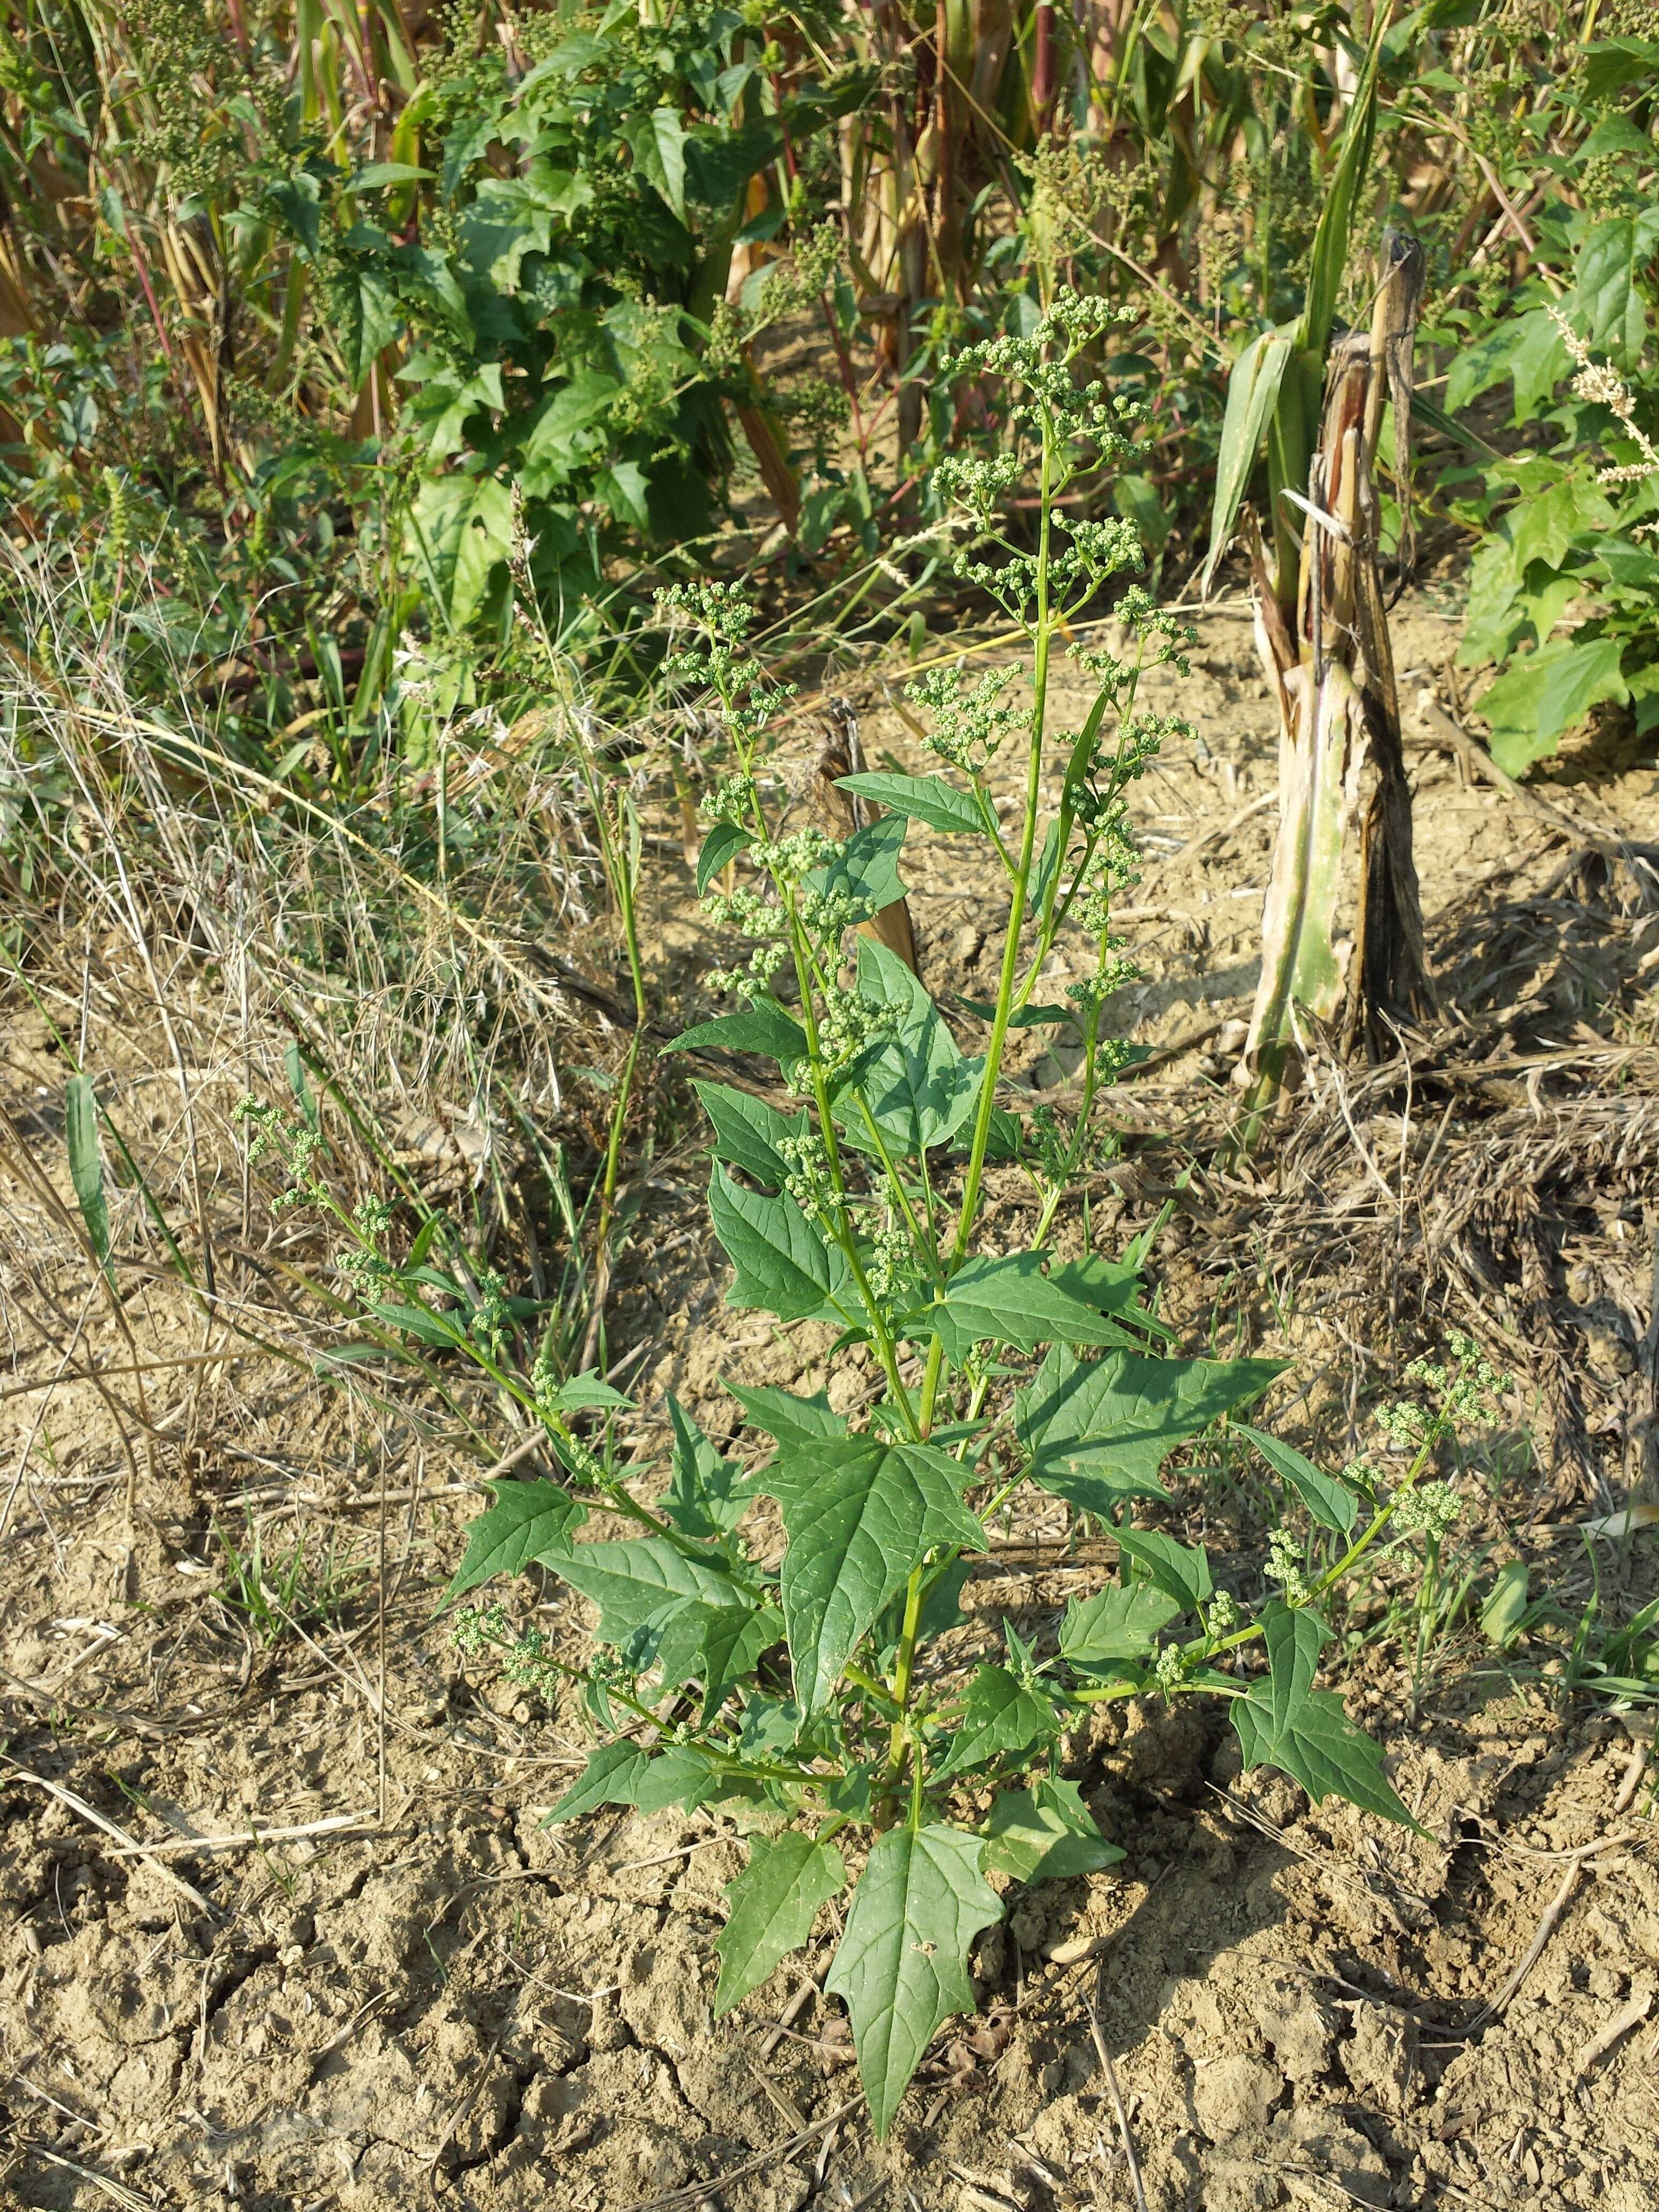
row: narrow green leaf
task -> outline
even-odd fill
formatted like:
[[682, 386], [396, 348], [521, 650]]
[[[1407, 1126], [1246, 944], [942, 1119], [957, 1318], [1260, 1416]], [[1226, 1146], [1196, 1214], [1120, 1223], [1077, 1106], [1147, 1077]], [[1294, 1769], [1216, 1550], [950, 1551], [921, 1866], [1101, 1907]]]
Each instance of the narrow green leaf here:
[[768, 1103], [735, 1089], [707, 1081], [696, 1081], [693, 1085], [715, 1130], [715, 1156], [778, 1190], [793, 1169], [778, 1148], [779, 1141], [796, 1139], [805, 1130], [805, 1115], [786, 1116]]
[[1229, 375], [1224, 413], [1218, 456], [1209, 549], [1200, 582], [1200, 596], [1207, 596], [1216, 569], [1231, 539], [1264, 438], [1267, 422], [1277, 404], [1285, 367], [1293, 349], [1294, 328], [1287, 326], [1259, 333], [1241, 352]]
[[1090, 767], [1094, 758], [1097, 738], [1107, 711], [1117, 695], [1113, 686], [1105, 687], [1097, 695], [1073, 744], [1062, 783], [1063, 803], [1067, 811], [1075, 812], [1079, 794], [1086, 787]]
[[349, 197], [404, 183], [433, 179], [437, 173], [404, 161], [386, 161], [367, 164], [357, 171], [342, 190]]
[[796, 1698], [809, 1713], [822, 1709], [832, 1693], [842, 1668], [884, 1606], [931, 1550], [946, 1545], [982, 1546], [985, 1531], [961, 1498], [972, 1472], [945, 1452], [921, 1443], [891, 1444], [868, 1434], [782, 1443], [778, 1458], [757, 1477], [757, 1486], [779, 1499], [789, 1541], [781, 1566], [780, 1588], [793, 1666]]
[[[1075, 1006], [1052, 1003], [1041, 1003], [1024, 1006], [1011, 1012], [1008, 1026], [1013, 1030], [1077, 1022], [1079, 1011]], [[966, 1011], [988, 1022], [994, 1020], [996, 1010], [994, 1002], [977, 1000], [963, 996], [957, 1001]]]
[[1055, 1740], [1063, 1726], [1052, 1701], [1025, 1687], [1009, 1669], [996, 1664], [979, 1668], [968, 1688], [962, 1715], [952, 1735], [945, 1759], [935, 1771], [935, 1778], [942, 1779], [1012, 1754], [1024, 1754]]
[[586, 1370], [558, 1385], [551, 1394], [550, 1403], [558, 1411], [566, 1413], [585, 1410], [616, 1410], [629, 1408], [635, 1402], [606, 1382], [594, 1370]]
[[1028, 1885], [1085, 1875], [1124, 1858], [1124, 1850], [1105, 1840], [1082, 1802], [1077, 1784], [1049, 1778], [1034, 1782], [1028, 1790], [1002, 1793], [993, 1805], [981, 1859], [984, 1870], [1002, 1872]]
[[1279, 1475], [1294, 1489], [1316, 1522], [1345, 1536], [1353, 1528], [1358, 1505], [1353, 1492], [1338, 1480], [1323, 1474], [1295, 1449], [1239, 1421], [1233, 1424], [1234, 1431], [1251, 1443]]
[[316, 1100], [311, 1086], [303, 1052], [297, 1040], [291, 1040], [284, 1050], [284, 1067], [293, 1095], [308, 1128], [314, 1133], [319, 1131], [319, 1119]]
[[662, 1048], [665, 1052], [714, 1048], [729, 1051], [763, 1054], [787, 1065], [804, 1058], [808, 1051], [805, 1030], [774, 1000], [762, 997], [744, 1011], [715, 1018], [687, 1030]]
[[1201, 1549], [1184, 1547], [1163, 1532], [1138, 1530], [1119, 1527], [1115, 1531], [1121, 1552], [1139, 1568], [1154, 1586], [1176, 1601], [1183, 1612], [1194, 1612], [1212, 1595], [1213, 1588], [1206, 1553]]
[[726, 1297], [733, 1308], [769, 1310], [785, 1320], [847, 1317], [832, 1303], [848, 1279], [848, 1262], [839, 1246], [828, 1245], [788, 1195], [770, 1196], [741, 1188], [717, 1162], [712, 1172], [708, 1204], [714, 1230], [736, 1272]]
[[1181, 1601], [1164, 1589], [1148, 1583], [1129, 1583], [1107, 1588], [1092, 1599], [1070, 1601], [1062, 1620], [1059, 1638], [1060, 1655], [1074, 1668], [1091, 1669], [1120, 1661], [1139, 1659], [1152, 1650], [1160, 1631], [1183, 1611]]
[[973, 2010], [975, 1999], [966, 1963], [975, 1936], [1001, 1917], [1001, 1904], [979, 1870], [981, 1840], [944, 1824], [895, 1828], [878, 1837], [851, 1900], [847, 1925], [824, 1988], [845, 2000], [851, 2019], [861, 2080], [878, 2138], [889, 2134], [903, 2094], [934, 2033], [948, 2016]]
[[1482, 1606], [1480, 1625], [1488, 1642], [1500, 1647], [1509, 1644], [1518, 1633], [1527, 1609], [1530, 1571], [1525, 1560], [1510, 1560], [1499, 1568], [1492, 1589]]
[[1356, 200], [1370, 169], [1383, 44], [1392, 15], [1384, 9], [1375, 13], [1364, 60], [1346, 108], [1342, 141], [1334, 172], [1325, 180], [1322, 208], [1310, 255], [1306, 295], [1296, 336], [1297, 350], [1324, 360], [1348, 262], [1352, 224]]
[[402, 1301], [383, 1301], [372, 1304], [368, 1310], [375, 1318], [414, 1337], [417, 1341], [435, 1347], [453, 1347], [466, 1341], [465, 1332], [459, 1322], [418, 1303]]
[[98, 1264], [112, 1284], [113, 1275], [111, 1266], [112, 1233], [98, 1125], [98, 1110], [93, 1084], [83, 1073], [70, 1077], [65, 1091], [65, 1133], [71, 1182], [77, 1205]]
[[1098, 1515], [1117, 1498], [1164, 1495], [1158, 1473], [1171, 1451], [1264, 1391], [1284, 1370], [1282, 1363], [1261, 1360], [1217, 1361], [1152, 1357], [1121, 1350], [1109, 1351], [1097, 1361], [1080, 1361], [1063, 1345], [1049, 1352], [1030, 1384], [1015, 1392], [1015, 1432], [1032, 1455], [1031, 1479]]
[[495, 1575], [519, 1573], [532, 1562], [562, 1565], [570, 1553], [574, 1533], [587, 1518], [585, 1508], [556, 1481], [538, 1479], [527, 1481], [504, 1480], [490, 1484], [495, 1502], [469, 1525], [467, 1551], [442, 1601], [447, 1604]]
[[1304, 1788], [1316, 1805], [1332, 1794], [1381, 1816], [1418, 1827], [1384, 1774], [1381, 1747], [1349, 1720], [1336, 1693], [1312, 1689], [1321, 1650], [1329, 1635], [1323, 1621], [1310, 1607], [1291, 1608], [1277, 1599], [1268, 1601], [1261, 1615], [1270, 1667], [1268, 1680], [1254, 1684], [1246, 1697], [1233, 1699], [1231, 1709], [1247, 1769], [1263, 1764], [1273, 1765]]
[[738, 824], [722, 821], [712, 829], [701, 847], [696, 871], [696, 887], [700, 896], [706, 892], [712, 878], [737, 854], [753, 844], [752, 834]]
[[817, 1842], [798, 1832], [786, 1832], [772, 1838], [751, 1838], [748, 1865], [728, 1884], [729, 1918], [714, 1946], [721, 1961], [714, 2004], [715, 2018], [721, 2017], [769, 1978], [784, 1958], [808, 1941], [817, 1910], [842, 1890], [847, 1878], [844, 1861], [833, 1842]]
[[854, 775], [838, 779], [840, 787], [880, 804], [894, 812], [917, 819], [942, 832], [988, 834], [979, 809], [972, 798], [945, 781], [941, 774], [924, 778], [883, 771]]

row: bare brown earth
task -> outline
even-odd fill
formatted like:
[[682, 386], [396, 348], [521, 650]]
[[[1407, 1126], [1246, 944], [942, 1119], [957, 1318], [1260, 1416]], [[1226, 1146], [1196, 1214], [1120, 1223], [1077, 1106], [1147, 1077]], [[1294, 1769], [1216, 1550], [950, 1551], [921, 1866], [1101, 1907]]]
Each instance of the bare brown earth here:
[[[540, 1824], [586, 1755], [578, 1704], [550, 1710], [456, 1652], [436, 1609], [477, 1499], [477, 1467], [299, 1370], [229, 1350], [159, 1269], [132, 1279], [125, 1342], [99, 1314], [40, 1192], [3, 1171], [12, 1381], [0, 1401], [0, 2160], [15, 2203], [374, 2211], [446, 2197], [492, 2212], [716, 2204], [727, 2212], [1053, 2212], [1074, 2207], [1251, 2212], [1279, 2204], [1644, 2211], [1659, 2201], [1659, 1873], [1652, 1852], [1650, 1725], [1457, 1630], [1415, 1684], [1399, 1646], [1357, 1621], [1340, 1680], [1428, 1840], [1239, 1769], [1224, 1717], [1200, 1705], [1115, 1711], [1067, 1741], [1065, 1766], [1126, 1858], [1102, 1875], [1023, 1896], [978, 1948], [981, 2013], [942, 2033], [885, 2146], [863, 2118], [840, 2009], [815, 1993], [836, 1930], [715, 2027], [712, 1944], [744, 1846], [729, 1824], [671, 1813]], [[1246, 622], [1206, 617], [1190, 679], [1156, 687], [1197, 726], [1136, 793], [1147, 864], [1124, 927], [1145, 970], [1121, 1005], [1123, 1030], [1167, 1052], [1110, 1102], [1124, 1137], [1091, 1193], [1089, 1233], [1115, 1250], [1198, 1162], [1151, 1268], [1186, 1349], [1277, 1348], [1297, 1361], [1268, 1415], [1309, 1449], [1348, 1455], [1407, 1358], [1470, 1327], [1518, 1378], [1504, 1431], [1472, 1439], [1459, 1468], [1469, 1568], [1517, 1556], [1581, 1612], [1596, 1580], [1610, 1619], [1652, 1590], [1650, 1532], [1587, 1538], [1583, 1522], [1654, 1491], [1656, 889], [1619, 842], [1653, 835], [1659, 777], [1612, 743], [1583, 744], [1536, 787], [1565, 829], [1464, 774], [1413, 720], [1419, 858], [1443, 1018], [1391, 1073], [1314, 1064], [1308, 1090], [1255, 1175], [1222, 1166], [1213, 1139], [1228, 1098], [1224, 1024], [1247, 1013], [1270, 832], [1274, 744]], [[672, 1387], [720, 1437], [736, 1427], [721, 1374], [817, 1388], [826, 1338], [728, 1311], [697, 1206], [698, 1139], [660, 1158], [616, 1292], [617, 1346], [648, 1346], [632, 1371], [647, 1457]], [[1011, 1524], [968, 1586], [969, 1649], [1012, 1619], [1033, 1636], [1108, 1571], [1048, 1500]], [[906, 860], [925, 977], [938, 994], [985, 992], [997, 896], [948, 842], [919, 835]], [[267, 1643], [226, 1601], [226, 1550], [257, 1523], [273, 1560], [302, 1543], [314, 1579], [333, 1560], [331, 1604]], [[1264, 1533], [1247, 1484], [1205, 1470], [1201, 1447], [1179, 1483], [1174, 1517], [1249, 1589]], [[9, 1007], [5, 1101], [62, 1195], [61, 1077], [27, 1009]], [[1452, 705], [1453, 606], [1428, 591], [1396, 617], [1403, 696]], [[665, 975], [683, 981], [703, 951], [685, 880], [665, 861], [655, 939]], [[854, 686], [867, 756], [921, 764], [912, 734], [867, 678]], [[551, 1583], [513, 1601], [574, 1656], [585, 1609]], [[154, 1367], [135, 1430], [136, 1384], [51, 1379], [137, 1354]], [[997, 1188], [993, 1231], [1016, 1243], [1026, 1196], [1012, 1174]], [[803, 783], [817, 733], [803, 716], [780, 770]], [[1033, 1045], [1018, 1073], [1052, 1093], [1069, 1070]], [[872, 1386], [854, 1360], [827, 1378], [840, 1407]], [[63, 1319], [58, 1349], [27, 1322], [44, 1296]], [[236, 1213], [235, 1164], [212, 1196]]]

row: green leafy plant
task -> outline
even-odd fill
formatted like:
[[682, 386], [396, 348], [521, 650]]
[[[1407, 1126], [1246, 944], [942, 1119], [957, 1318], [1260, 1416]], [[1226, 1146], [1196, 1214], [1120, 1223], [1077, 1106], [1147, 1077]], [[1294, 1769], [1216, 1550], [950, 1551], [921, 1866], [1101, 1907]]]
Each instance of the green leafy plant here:
[[529, 17], [512, 44], [453, 46], [413, 100], [429, 167], [373, 161], [352, 171], [316, 155], [272, 188], [271, 210], [335, 298], [358, 376], [395, 345], [422, 477], [410, 515], [414, 556], [441, 623], [506, 623], [515, 498], [525, 504], [535, 580], [561, 631], [583, 626], [583, 602], [614, 596], [606, 566], [617, 551], [691, 547], [714, 532], [732, 459], [728, 403], [781, 515], [792, 532], [800, 517], [800, 472], [780, 398], [760, 381], [747, 342], [758, 321], [822, 291], [838, 252], [833, 235], [799, 245], [792, 272], [771, 264], [728, 303], [734, 251], [775, 234], [783, 210], [752, 216], [749, 187], [866, 94], [867, 71], [823, 80], [784, 61], [757, 15], [701, 1], [650, 20], [627, 8]]
[[[1445, 474], [1454, 511], [1483, 532], [1470, 570], [1469, 621], [1458, 655], [1465, 666], [1498, 665], [1473, 704], [1489, 724], [1493, 759], [1512, 776], [1548, 757], [1603, 703], [1628, 708], [1638, 735], [1649, 738], [1659, 726], [1659, 626], [1655, 611], [1659, 561], [1653, 538], [1659, 509], [1658, 359], [1654, 349], [1659, 222], [1647, 189], [1659, 161], [1620, 111], [1606, 112], [1569, 167], [1588, 204], [1547, 210], [1538, 222], [1540, 268], [1505, 313], [1454, 360], [1447, 381], [1447, 408], [1462, 410], [1496, 385], [1513, 386], [1513, 422], [1537, 441]], [[1598, 147], [1620, 146], [1626, 157], [1613, 178], [1598, 174]]]
[[[1261, 1395], [1281, 1370], [1276, 1362], [1176, 1358], [1139, 1287], [1143, 1250], [1060, 1261], [1048, 1237], [1091, 1144], [1094, 1105], [1125, 1051], [1100, 1035], [1104, 1003], [1125, 972], [1109, 930], [1112, 895], [1133, 872], [1122, 798], [1165, 729], [1136, 703], [1141, 669], [1179, 650], [1170, 625], [1132, 585], [1118, 599], [1125, 653], [1073, 651], [1099, 685], [1080, 727], [1057, 730], [1048, 694], [1054, 651], [1083, 604], [1139, 560], [1127, 526], [1079, 520], [1066, 495], [1114, 468], [1127, 447], [1120, 413], [1079, 370], [1107, 311], [1063, 297], [1030, 336], [969, 349], [960, 367], [1006, 381], [1019, 437], [1000, 463], [958, 462], [946, 484], [982, 535], [962, 564], [1026, 633], [1030, 695], [946, 677], [918, 682], [940, 773], [854, 779], [891, 810], [840, 845], [769, 817], [757, 771], [769, 726], [787, 696], [744, 651], [750, 611], [733, 592], [706, 586], [672, 599], [678, 678], [718, 703], [738, 766], [711, 798], [701, 876], [740, 864], [744, 877], [710, 904], [754, 945], [747, 964], [713, 980], [738, 1003], [678, 1040], [775, 1060], [792, 1109], [726, 1085], [699, 1085], [714, 1133], [709, 1212], [733, 1270], [729, 1303], [836, 1327], [840, 1356], [866, 1358], [880, 1378], [874, 1402], [856, 1425], [817, 1396], [730, 1383], [748, 1425], [775, 1448], [747, 1472], [670, 1401], [675, 1437], [667, 1488], [644, 1504], [628, 1468], [577, 1433], [579, 1401], [549, 1393], [541, 1419], [563, 1479], [502, 1482], [471, 1534], [451, 1596], [535, 1562], [597, 1606], [599, 1652], [585, 1668], [508, 1630], [499, 1605], [464, 1613], [457, 1634], [472, 1650], [503, 1646], [516, 1677], [549, 1688], [579, 1681], [602, 1741], [552, 1820], [611, 1805], [742, 1808], [751, 1833], [750, 1863], [732, 1886], [716, 2004], [735, 2006], [809, 1936], [817, 1908], [853, 1884], [828, 1989], [848, 2003], [865, 2090], [882, 2134], [939, 2022], [971, 2005], [970, 1947], [1003, 1908], [991, 1878], [1029, 1883], [1081, 1875], [1118, 1858], [1061, 1768], [1065, 1733], [1101, 1700], [1212, 1692], [1228, 1698], [1247, 1764], [1274, 1763], [1307, 1787], [1405, 1820], [1376, 1747], [1315, 1681], [1328, 1633], [1317, 1601], [1363, 1559], [1411, 1496], [1440, 1432], [1425, 1419], [1409, 1474], [1386, 1501], [1372, 1481], [1326, 1477], [1285, 1445], [1255, 1437], [1329, 1542], [1314, 1570], [1280, 1561], [1279, 1589], [1249, 1609], [1217, 1584], [1206, 1553], [1130, 1518], [1135, 1505], [1166, 1498], [1159, 1469], [1174, 1449]], [[867, 939], [845, 966], [846, 933], [899, 894], [902, 844], [912, 822], [989, 842], [1011, 903], [985, 1049], [967, 1055], [910, 971]], [[1115, 1536], [1119, 1579], [1067, 1609], [1051, 1653], [1013, 1632], [969, 1668], [939, 1642], [963, 1627], [959, 1593], [990, 1522], [1025, 1484], [1059, 1495]], [[1074, 1113], [1022, 1119], [1001, 1081], [1009, 1035], [1018, 1023], [1075, 1024], [1085, 1055]], [[1011, 1162], [1041, 1194], [1032, 1248], [1001, 1252], [982, 1230], [986, 1169]], [[1092, 970], [1062, 1007], [1034, 1002], [1041, 972], [1062, 928], [1092, 945]], [[1002, 543], [993, 512], [1018, 481], [1037, 485], [1036, 550]], [[990, 768], [1005, 744], [1024, 746], [1022, 807], [1006, 830], [993, 803]], [[623, 1514], [643, 1533], [584, 1541], [592, 1510]], [[781, 1514], [781, 1555], [744, 1518], [764, 1498]], [[1064, 761], [1058, 811], [1043, 821], [1044, 764]], [[1047, 1347], [1034, 1374], [1006, 1362]]]
[[365, 1565], [341, 1561], [332, 1537], [320, 1559], [308, 1555], [305, 1542], [298, 1536], [289, 1547], [272, 1549], [262, 1528], [251, 1519], [241, 1542], [216, 1521], [213, 1529], [224, 1554], [224, 1578], [216, 1592], [222, 1603], [243, 1619], [261, 1645], [274, 1645], [284, 1634], [337, 1618], [361, 1589], [368, 1576]]

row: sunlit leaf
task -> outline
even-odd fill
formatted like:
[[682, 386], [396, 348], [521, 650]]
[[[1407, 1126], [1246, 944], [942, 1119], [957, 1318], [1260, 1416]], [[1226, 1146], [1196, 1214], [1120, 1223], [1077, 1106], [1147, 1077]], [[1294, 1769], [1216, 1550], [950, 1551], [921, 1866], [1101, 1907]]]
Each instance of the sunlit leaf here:
[[902, 2097], [937, 2028], [951, 2015], [973, 2010], [975, 1999], [966, 1963], [975, 1936], [1001, 1917], [1002, 1905], [979, 1870], [981, 1840], [945, 1824], [897, 1827], [878, 1837], [851, 1900], [846, 1929], [824, 1985], [827, 1993], [842, 1997], [850, 2014], [861, 2080], [878, 2138], [889, 2133]]

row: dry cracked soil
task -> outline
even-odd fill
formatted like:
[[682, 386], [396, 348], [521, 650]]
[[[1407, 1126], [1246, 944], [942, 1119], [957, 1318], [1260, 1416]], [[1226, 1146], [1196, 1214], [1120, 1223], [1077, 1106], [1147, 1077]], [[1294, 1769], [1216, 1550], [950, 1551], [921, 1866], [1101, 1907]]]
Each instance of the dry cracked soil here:
[[[1659, 1898], [1644, 1717], [1497, 1666], [1480, 1642], [1416, 1685], [1389, 1644], [1362, 1644], [1340, 1678], [1352, 1710], [1381, 1734], [1419, 1837], [1240, 1767], [1225, 1717], [1205, 1705], [1115, 1711], [1065, 1742], [1064, 1767], [1125, 1859], [1091, 1878], [1019, 1893], [974, 1956], [979, 2014], [946, 2026], [884, 2145], [862, 2114], [844, 2019], [817, 1990], [836, 1933], [827, 1907], [808, 1951], [716, 2025], [712, 1946], [744, 1844], [712, 1815], [605, 1814], [549, 1830], [543, 1817], [586, 1757], [579, 1705], [545, 1705], [454, 1650], [437, 1606], [477, 1499], [474, 1467], [380, 1430], [338, 1392], [231, 1358], [150, 1401], [160, 1436], [130, 1528], [109, 1405], [91, 1383], [50, 1379], [56, 1354], [18, 1328], [1, 1416], [0, 1695], [0, 2189], [16, 2204], [380, 2212], [446, 2199], [487, 2212], [605, 2212], [703, 2203], [730, 2212], [1266, 2211], [1282, 2205], [1649, 2212], [1659, 2201]], [[1576, 1111], [1595, 1068], [1528, 1070], [1545, 1048], [1628, 1049], [1605, 1205], [1541, 1292], [1580, 1316], [1577, 1426], [1601, 1454], [1590, 1472], [1488, 1481], [1475, 1514], [1485, 1540], [1577, 1553], [1652, 1387], [1622, 1285], [1652, 1279], [1654, 1060], [1632, 1048], [1655, 935], [1642, 911], [1594, 918], [1557, 878], [1572, 845], [1432, 747], [1413, 722], [1421, 869], [1438, 973], [1501, 939], [1543, 1024], [1493, 1043], [1457, 1115]], [[1199, 731], [1135, 794], [1147, 863], [1124, 928], [1143, 964], [1121, 1024], [1164, 1055], [1123, 1094], [1127, 1171], [1100, 1198], [1090, 1231], [1109, 1249], [1160, 1203], [1172, 1139], [1226, 1089], [1218, 1040], [1248, 1009], [1272, 817], [1273, 742], [1243, 620], [1206, 617], [1191, 676], [1157, 688]], [[617, 1293], [647, 1438], [672, 1387], [719, 1438], [737, 1433], [721, 1375], [816, 1388], [826, 1340], [731, 1312], [696, 1208], [695, 1143], [650, 1195]], [[978, 1566], [964, 1595], [970, 1645], [1010, 1619], [1035, 1636], [1105, 1571], [1038, 1514]], [[227, 1601], [223, 1529], [256, 1513], [334, 1559], [337, 1601], [267, 1641]], [[939, 994], [983, 991], [997, 900], [944, 842], [919, 836], [909, 874], [925, 975]], [[1253, 1340], [1339, 1376], [1320, 1401], [1352, 1417], [1369, 1297], [1333, 1261], [1326, 1310], [1297, 1326], [1266, 1297], [1228, 1310]], [[1631, 836], [1655, 818], [1653, 765], [1580, 752], [1540, 787]], [[1207, 1348], [1224, 1286], [1197, 1221], [1154, 1261], [1188, 1348]], [[1446, 585], [1408, 600], [1395, 630], [1407, 703], [1447, 690], [1455, 611]], [[58, 1083], [43, 1037], [16, 1009], [5, 1073], [12, 1111], [65, 1189], [41, 1099]], [[1384, 1191], [1351, 1202], [1382, 1219], [1421, 1159], [1395, 1104], [1359, 1126]], [[146, 1357], [185, 1356], [198, 1322], [159, 1276], [127, 1301]], [[688, 973], [702, 943], [684, 883], [672, 883], [653, 925], [658, 959]], [[580, 1653], [586, 1609], [550, 1582], [513, 1600], [563, 1650]], [[916, 763], [915, 738], [878, 690], [860, 695], [866, 756]], [[1195, 1481], [1183, 1493], [1213, 1547], [1253, 1540]], [[1016, 1072], [1038, 1092], [1068, 1073], [1033, 1046]], [[843, 1407], [870, 1386], [854, 1362], [829, 1378]], [[800, 778], [816, 739], [806, 724], [780, 773]], [[1513, 916], [1574, 907], [1528, 939]], [[1013, 1243], [1022, 1201], [1012, 1184], [997, 1200]]]

